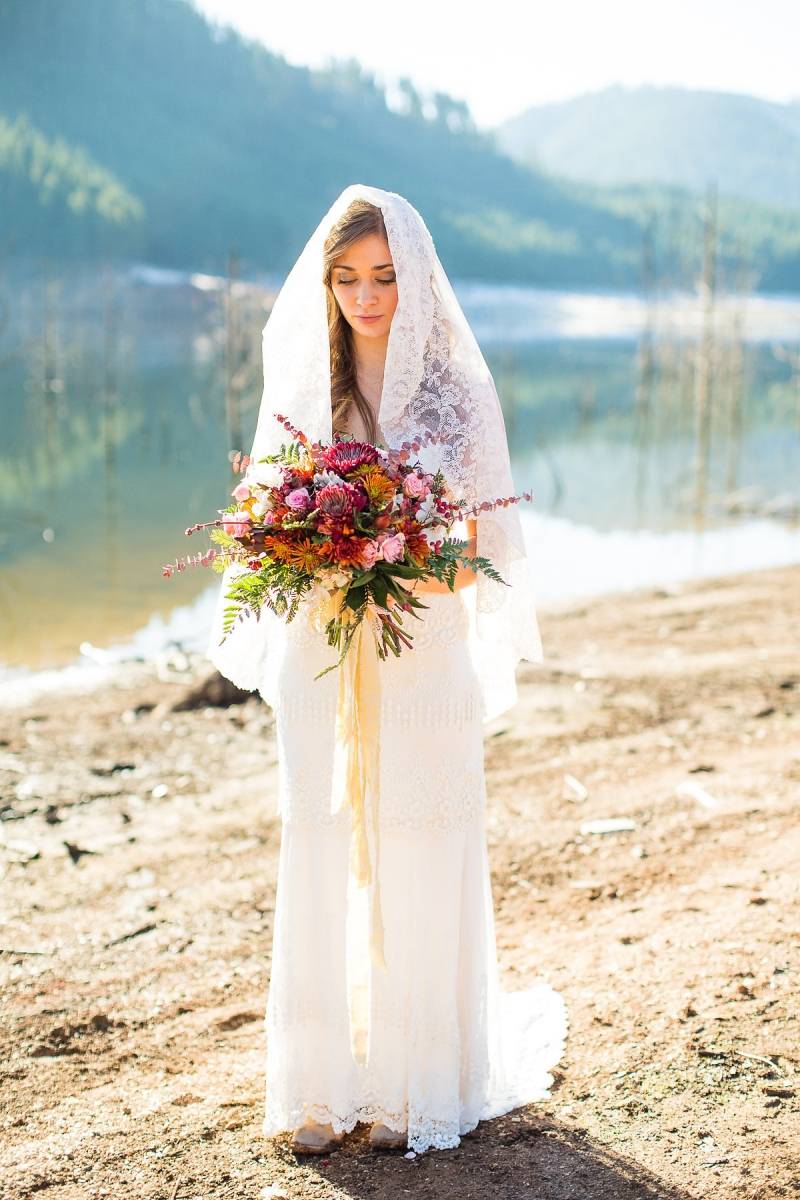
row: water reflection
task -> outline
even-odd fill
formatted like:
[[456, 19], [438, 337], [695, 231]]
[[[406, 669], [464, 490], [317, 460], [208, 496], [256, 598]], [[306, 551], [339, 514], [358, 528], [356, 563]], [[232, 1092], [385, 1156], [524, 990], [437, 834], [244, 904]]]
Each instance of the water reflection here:
[[[226, 279], [138, 268], [61, 273], [39, 268], [0, 287], [16, 298], [0, 335], [0, 393], [4, 435], [0, 458], [0, 614], [3, 630], [0, 663], [43, 667], [72, 661], [84, 639], [102, 647], [125, 639], [199, 596], [217, 577], [201, 570], [162, 580], [161, 563], [206, 547], [182, 536], [186, 525], [211, 517], [230, 491], [229, 450], [248, 448], [260, 399], [261, 331], [279, 280], [241, 281], [233, 259]], [[646, 305], [637, 297], [465, 285], [457, 289], [497, 382], [505, 410], [517, 485], [536, 492], [536, 517], [597, 531], [724, 528], [746, 516], [771, 514], [792, 528], [797, 516], [800, 431], [800, 302], [792, 298], [720, 300], [712, 310], [674, 295]]]

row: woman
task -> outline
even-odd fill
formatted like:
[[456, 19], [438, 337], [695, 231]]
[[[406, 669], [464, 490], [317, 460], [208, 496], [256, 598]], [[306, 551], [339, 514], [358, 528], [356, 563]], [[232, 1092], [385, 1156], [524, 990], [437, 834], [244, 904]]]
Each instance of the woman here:
[[[542, 653], [519, 516], [512, 506], [483, 512], [465, 528], [470, 551], [491, 558], [504, 584], [461, 566], [453, 592], [435, 580], [415, 584], [427, 608], [406, 620], [415, 646], [379, 664], [380, 785], [373, 796], [375, 869], [368, 902], [349, 874], [350, 811], [332, 807], [338, 672], [314, 677], [335, 659], [309, 600], [288, 626], [268, 612], [238, 623], [219, 646], [229, 569], [223, 579], [208, 652], [213, 663], [239, 686], [258, 691], [275, 710], [282, 828], [268, 1002], [265, 1135], [291, 1130], [296, 1151], [328, 1152], [359, 1122], [370, 1123], [371, 1145], [415, 1149], [454, 1147], [478, 1122], [548, 1094], [549, 1069], [562, 1055], [568, 1017], [560, 996], [544, 983], [512, 995], [499, 991], [485, 820], [483, 725], [516, 701], [515, 668], [521, 657], [540, 662]], [[456, 495], [474, 503], [514, 492], [502, 414], [493, 381], [418, 211], [398, 194], [356, 183], [345, 189], [315, 230], [279, 293], [264, 331], [264, 389], [252, 457], [274, 452], [287, 437], [273, 415], [279, 411], [316, 441], [338, 435], [392, 447], [430, 431], [440, 438], [418, 455], [428, 470], [442, 469]], [[365, 904], [381, 914], [384, 960], [370, 959], [363, 942]]]

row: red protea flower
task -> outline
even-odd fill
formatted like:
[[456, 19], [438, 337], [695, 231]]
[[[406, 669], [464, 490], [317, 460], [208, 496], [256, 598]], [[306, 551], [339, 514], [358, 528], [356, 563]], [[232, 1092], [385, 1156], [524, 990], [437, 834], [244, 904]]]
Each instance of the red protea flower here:
[[316, 503], [319, 510], [328, 517], [342, 521], [356, 510], [361, 510], [366, 506], [367, 498], [363, 488], [345, 482], [341, 484], [329, 484], [318, 490], [316, 494]]
[[357, 442], [346, 441], [334, 443], [331, 447], [324, 450], [320, 456], [320, 460], [326, 468], [340, 475], [345, 476], [360, 466], [376, 462], [379, 457], [377, 449], [371, 444]]

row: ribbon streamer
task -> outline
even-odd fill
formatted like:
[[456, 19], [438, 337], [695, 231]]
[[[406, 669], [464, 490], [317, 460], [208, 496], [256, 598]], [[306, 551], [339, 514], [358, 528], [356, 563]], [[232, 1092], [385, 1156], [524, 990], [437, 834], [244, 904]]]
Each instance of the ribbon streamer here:
[[[333, 816], [348, 806], [352, 812], [347, 893], [346, 964], [351, 1052], [356, 1063], [365, 1067], [370, 1059], [372, 967], [386, 968], [379, 876], [380, 742], [380, 673], [376, 642], [366, 616], [359, 622], [339, 671], [331, 807]], [[324, 629], [329, 620], [335, 617], [349, 624], [356, 616], [344, 603], [347, 589], [342, 587], [322, 600], [317, 613], [318, 628]]]

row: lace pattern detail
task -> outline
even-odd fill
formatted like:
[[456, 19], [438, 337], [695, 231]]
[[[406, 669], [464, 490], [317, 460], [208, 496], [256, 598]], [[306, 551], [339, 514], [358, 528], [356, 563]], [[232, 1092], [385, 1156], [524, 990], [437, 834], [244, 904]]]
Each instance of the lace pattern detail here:
[[[500, 1117], [520, 1106], [547, 1098], [553, 1083], [551, 1068], [563, 1057], [569, 1022], [563, 999], [544, 982], [519, 992], [498, 993], [490, 972], [488, 996], [496, 1007], [484, 1015], [489, 1020], [488, 1037], [476, 1038], [473, 1055], [459, 1073], [459, 1097], [451, 1102], [450, 1111], [433, 1114], [429, 1107], [408, 1102], [388, 1103], [385, 1087], [360, 1086], [357, 1103], [336, 1105], [311, 1100], [318, 1080], [296, 1072], [292, 1091], [295, 1098], [287, 1109], [275, 1100], [269, 1086], [269, 1065], [267, 1075], [267, 1096], [262, 1131], [268, 1137], [297, 1129], [308, 1119], [331, 1124], [336, 1133], [350, 1133], [358, 1123], [380, 1121], [396, 1131], [407, 1131], [407, 1146], [417, 1152], [458, 1147], [461, 1137], [475, 1129], [480, 1121]], [[408, 1038], [408, 1031], [396, 1025], [394, 1035], [400, 1044]], [[309, 1038], [309, 1028], [300, 1024], [296, 1027], [299, 1039]], [[274, 1014], [268, 1024], [273, 1036], [279, 1022]], [[324, 1033], [331, 1043], [338, 1033], [329, 1027]], [[451, 1046], [456, 1043], [453, 1031], [447, 1039]], [[340, 1038], [347, 1039], [344, 1026], [338, 1032]]]
[[[407, 1145], [420, 1153], [432, 1148], [452, 1148], [480, 1121], [547, 1095], [552, 1078], [548, 1070], [562, 1055], [567, 1020], [562, 1000], [546, 983], [522, 993], [499, 993], [490, 876], [484, 817], [485, 786], [478, 752], [470, 760], [474, 774], [462, 773], [463, 791], [447, 777], [457, 772], [457, 756], [442, 755], [438, 734], [415, 740], [416, 775], [392, 763], [381, 849], [381, 884], [386, 935], [387, 973], [376, 972], [372, 1001], [373, 1055], [366, 1067], [357, 1067], [350, 1056], [346, 992], [344, 916], [350, 829], [304, 807], [320, 803], [312, 785], [301, 801], [293, 790], [282, 828], [272, 967], [265, 1024], [267, 1040], [266, 1104], [263, 1130], [268, 1136], [299, 1127], [310, 1117], [347, 1133], [360, 1122], [382, 1121], [395, 1130], [407, 1129]], [[418, 779], [429, 775], [435, 786], [418, 788]], [[479, 724], [470, 735], [482, 747]], [[323, 777], [328, 767], [312, 758]]]
[[[515, 487], [509, 460], [504, 419], [491, 375], [461, 313], [460, 337], [446, 316], [449, 284], [444, 277], [434, 287], [434, 317], [423, 357], [423, 379], [403, 410], [384, 422], [387, 437], [399, 443], [411, 428], [417, 437], [431, 432], [443, 440], [425, 448], [420, 456], [428, 470], [442, 469], [456, 496], [471, 505], [514, 493]], [[477, 554], [491, 560], [505, 584], [479, 573], [470, 597], [476, 613], [475, 634], [485, 647], [478, 666], [487, 716], [495, 716], [516, 701], [514, 668], [521, 657], [540, 662], [543, 657], [533, 589], [519, 514], [512, 506], [481, 514], [477, 521]]]
[[[479, 1121], [478, 1117], [466, 1117], [458, 1121], [435, 1120], [420, 1113], [388, 1109], [376, 1099], [344, 1115], [335, 1112], [328, 1105], [308, 1104], [299, 1107], [292, 1115], [290, 1129], [297, 1129], [309, 1120], [331, 1125], [336, 1134], [351, 1132], [358, 1123], [370, 1124], [380, 1122], [396, 1132], [405, 1131], [407, 1135], [406, 1144], [408, 1149], [420, 1154], [431, 1149], [449, 1149], [458, 1147], [461, 1137], [475, 1129]], [[283, 1122], [281, 1118], [274, 1120], [267, 1116], [262, 1124], [262, 1131], [267, 1137], [283, 1131]], [[415, 1132], [409, 1133], [409, 1127]]]
[[[461, 829], [483, 813], [485, 805], [481, 695], [468, 640], [469, 615], [461, 593], [429, 595], [430, 605], [413, 624], [414, 649], [381, 664], [381, 786], [380, 827], [435, 832]], [[337, 671], [309, 683], [300, 682], [331, 660], [325, 636], [314, 624], [313, 605], [302, 606], [286, 637], [286, 648], [277, 680], [276, 728], [278, 744], [279, 811], [286, 822], [343, 828], [350, 819], [346, 809], [331, 817], [329, 813], [338, 683]], [[417, 760], [408, 749], [431, 746], [432, 753]], [[314, 755], [304, 749], [313, 740]]]

